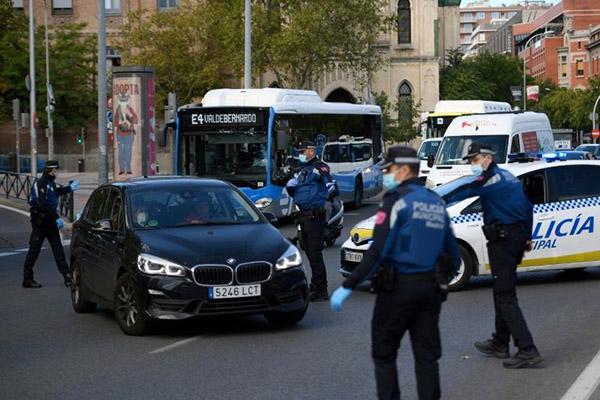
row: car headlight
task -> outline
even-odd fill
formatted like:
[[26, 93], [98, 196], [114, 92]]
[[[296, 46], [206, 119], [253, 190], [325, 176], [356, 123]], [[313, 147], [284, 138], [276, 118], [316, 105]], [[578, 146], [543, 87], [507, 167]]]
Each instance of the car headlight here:
[[268, 197], [264, 197], [255, 201], [255, 206], [260, 209], [266, 208], [271, 205], [272, 201], [272, 198]]
[[186, 271], [185, 267], [153, 255], [143, 253], [138, 256], [137, 263], [138, 268], [141, 272], [152, 275], [178, 276], [182, 277], [186, 275]]
[[280, 258], [276, 261], [276, 270], [283, 270], [294, 267], [300, 266], [302, 263], [302, 258], [299, 251], [294, 245], [290, 245]]

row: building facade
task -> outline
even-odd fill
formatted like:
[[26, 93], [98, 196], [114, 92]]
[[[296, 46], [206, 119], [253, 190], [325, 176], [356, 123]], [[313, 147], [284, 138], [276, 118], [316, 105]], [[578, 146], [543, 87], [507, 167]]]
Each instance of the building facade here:
[[494, 19], [495, 21], [502, 20], [507, 21], [514, 17], [522, 8], [517, 6], [503, 7], [491, 7], [488, 1], [477, 1], [466, 4], [460, 8], [460, 16], [459, 27], [460, 36], [459, 41], [462, 51], [466, 54], [474, 40], [478, 42], [487, 41], [484, 37], [485, 33], [480, 34], [484, 36], [477, 35], [473, 37], [474, 33], [480, 25], [484, 25], [491, 24]]
[[590, 60], [590, 66], [591, 76], [595, 77], [600, 75], [600, 24], [590, 30], [590, 38], [587, 47], [590, 54], [589, 58]]

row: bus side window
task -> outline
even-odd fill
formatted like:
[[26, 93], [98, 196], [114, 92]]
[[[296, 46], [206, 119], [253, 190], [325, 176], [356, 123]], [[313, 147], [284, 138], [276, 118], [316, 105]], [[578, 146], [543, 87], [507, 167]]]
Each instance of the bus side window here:
[[518, 135], [514, 135], [511, 142], [511, 146], [510, 153], [517, 153], [521, 152], [520, 145], [519, 135], [517, 134]]

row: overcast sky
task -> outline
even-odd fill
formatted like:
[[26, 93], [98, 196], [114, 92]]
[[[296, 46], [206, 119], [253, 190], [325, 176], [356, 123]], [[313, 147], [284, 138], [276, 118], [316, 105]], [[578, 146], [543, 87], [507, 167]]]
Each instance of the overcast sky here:
[[[503, 4], [510, 5], [519, 2], [518, 0], [490, 0], [490, 4], [493, 6], [500, 6]], [[560, 0], [546, 0], [546, 3], [556, 4]], [[463, 6], [473, 1], [471, 0], [462, 0], [461, 3]]]

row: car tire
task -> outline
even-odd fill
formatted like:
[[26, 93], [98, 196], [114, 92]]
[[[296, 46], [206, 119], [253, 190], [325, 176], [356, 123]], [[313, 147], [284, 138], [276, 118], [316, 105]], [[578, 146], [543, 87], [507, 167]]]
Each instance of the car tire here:
[[474, 263], [472, 258], [469, 252], [464, 246], [460, 245], [459, 248], [461, 259], [461, 265], [459, 270], [459, 274], [449, 283], [448, 287], [450, 291], [458, 291], [464, 288], [468, 283], [470, 279], [473, 272], [473, 267]]
[[73, 261], [71, 274], [72, 278], [72, 283], [70, 287], [71, 294], [72, 306], [75, 312], [80, 313], [90, 313], [96, 311], [97, 304], [86, 300], [83, 292], [81, 282], [82, 274], [80, 266], [77, 261]]
[[147, 334], [150, 329], [150, 319], [141, 308], [141, 297], [134, 282], [128, 273], [124, 273], [118, 280], [114, 298], [114, 313], [120, 328], [127, 335], [138, 336]]
[[307, 302], [306, 306], [301, 309], [295, 311], [285, 312], [280, 312], [276, 311], [270, 312], [264, 314], [265, 319], [272, 325], [276, 327], [286, 327], [293, 326], [300, 322], [304, 317], [306, 313], [308, 306]]
[[355, 183], [354, 192], [354, 196], [353, 200], [351, 204], [351, 208], [355, 209], [359, 209], [362, 205], [363, 195], [363, 185], [362, 180], [360, 177], [356, 179]]

